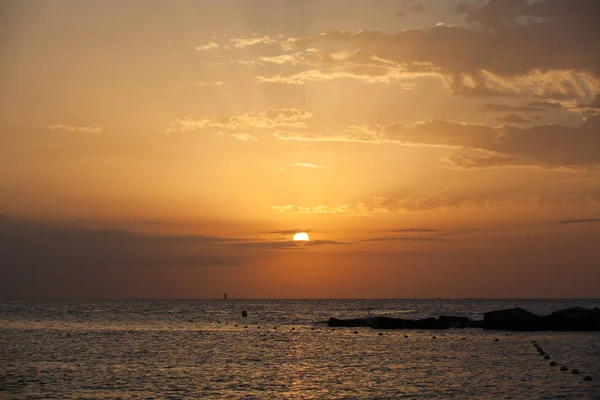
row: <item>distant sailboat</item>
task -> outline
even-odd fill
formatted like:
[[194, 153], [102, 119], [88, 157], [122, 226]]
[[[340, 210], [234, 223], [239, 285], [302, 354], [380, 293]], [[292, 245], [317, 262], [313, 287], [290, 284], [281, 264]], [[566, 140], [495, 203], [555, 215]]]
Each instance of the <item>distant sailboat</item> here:
[[228, 299], [227, 296], [227, 292], [225, 292], [224, 295], [224, 299], [227, 300]]

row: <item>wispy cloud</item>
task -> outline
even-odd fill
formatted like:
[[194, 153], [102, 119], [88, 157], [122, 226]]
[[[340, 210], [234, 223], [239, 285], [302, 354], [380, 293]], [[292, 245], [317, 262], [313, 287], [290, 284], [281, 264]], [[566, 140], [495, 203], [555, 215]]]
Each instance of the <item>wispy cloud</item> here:
[[53, 124], [48, 127], [48, 129], [53, 130], [61, 130], [73, 132], [82, 132], [89, 133], [98, 134], [102, 133], [103, 129], [102, 127], [90, 126], [77, 126], [61, 124]]
[[254, 142], [259, 140], [255, 137], [247, 133], [234, 133], [230, 135], [230, 136], [235, 138], [241, 141], [250, 142]]
[[208, 44], [196, 46], [196, 50], [201, 51], [207, 51], [215, 49], [219, 47], [219, 46], [217, 43], [213, 42], [209, 42]]
[[223, 83], [223, 81], [209, 82], [198, 81], [193, 83], [196, 85], [201, 86], [221, 86]]
[[322, 166], [308, 163], [294, 163], [290, 166], [297, 167], [309, 168], [318, 169], [323, 169], [326, 167]]
[[172, 122], [173, 127], [168, 129], [167, 132], [198, 130], [239, 130], [266, 129], [282, 128], [291, 129], [305, 129], [308, 127], [304, 121], [312, 117], [312, 113], [302, 109], [275, 109], [271, 108], [261, 112], [253, 112], [237, 115], [224, 117], [212, 116], [204, 116], [196, 118], [187, 118], [177, 119]]
[[559, 221], [559, 224], [571, 224], [590, 223], [596, 223], [600, 222], [600, 218], [591, 218], [587, 219], [581, 219], [565, 220]]

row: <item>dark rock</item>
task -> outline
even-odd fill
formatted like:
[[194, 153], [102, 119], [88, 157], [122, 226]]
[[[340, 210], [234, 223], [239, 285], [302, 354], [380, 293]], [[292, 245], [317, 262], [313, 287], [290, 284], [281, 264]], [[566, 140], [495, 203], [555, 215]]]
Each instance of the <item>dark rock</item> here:
[[328, 322], [328, 326], [333, 327], [362, 327], [369, 326], [368, 322], [364, 319], [339, 319], [331, 317], [330, 318]]
[[247, 312], [248, 311], [244, 310], [242, 312], [242, 317], [246, 318], [247, 316]]
[[446, 324], [451, 328], [465, 328], [469, 326], [469, 320], [467, 317], [447, 316], [441, 316], [438, 318], [438, 322], [439, 321]]
[[596, 331], [600, 330], [600, 309], [596, 308], [590, 310], [582, 307], [572, 307], [567, 309], [554, 312], [549, 316], [550, 328], [557, 331]]
[[488, 312], [484, 314], [483, 328], [486, 329], [504, 330], [517, 331], [535, 331], [544, 329], [541, 323], [540, 317], [528, 311], [518, 307], [511, 309]]
[[414, 321], [412, 325], [414, 329], [448, 329], [449, 325], [434, 318], [426, 318], [428, 319], [423, 319]]
[[469, 327], [474, 328], [483, 328], [483, 325], [484, 321], [479, 320], [473, 321], [473, 320], [469, 322]]
[[402, 319], [386, 317], [378, 317], [373, 317], [371, 327], [374, 329], [413, 329], [413, 321], [411, 320]]

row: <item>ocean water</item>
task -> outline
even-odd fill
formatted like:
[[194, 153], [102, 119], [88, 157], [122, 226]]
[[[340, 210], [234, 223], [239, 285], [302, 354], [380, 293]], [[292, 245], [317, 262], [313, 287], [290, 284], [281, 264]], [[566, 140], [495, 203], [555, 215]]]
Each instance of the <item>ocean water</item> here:
[[[460, 329], [437, 331], [378, 331], [367, 328], [328, 328], [325, 323], [330, 316], [342, 318], [366, 317], [368, 313], [413, 319], [443, 315], [467, 315], [480, 320], [483, 312], [519, 306], [542, 315], [571, 306], [600, 307], [600, 300], [269, 300], [11, 301], [0, 301], [0, 399], [65, 398], [106, 399], [131, 398], [272, 399], [420, 399], [425, 398], [600, 399], [600, 332], [537, 332], [525, 333]], [[536, 340], [553, 359], [545, 360], [530, 343]], [[570, 372], [573, 367], [581, 370], [579, 376]], [[569, 368], [568, 373], [558, 370], [563, 365]], [[586, 375], [592, 375], [593, 381], [583, 381]], [[248, 318], [241, 317], [242, 310], [247, 310]], [[557, 361], [558, 367], [549, 366], [551, 361]]]

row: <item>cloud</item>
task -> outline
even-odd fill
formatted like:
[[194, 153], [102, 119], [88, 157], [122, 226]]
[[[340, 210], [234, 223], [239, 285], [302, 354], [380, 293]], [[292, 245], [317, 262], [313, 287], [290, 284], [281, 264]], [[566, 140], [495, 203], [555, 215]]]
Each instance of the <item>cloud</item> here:
[[425, 233], [438, 232], [438, 230], [437, 229], [419, 228], [414, 228], [412, 229], [396, 229], [388, 231], [390, 232], [400, 232], [398, 233], [410, 232], [414, 233], [416, 232], [421, 233]]
[[509, 124], [525, 124], [531, 122], [517, 114], [510, 114], [502, 118], [499, 118], [498, 121], [503, 122]]
[[413, 236], [415, 237], [406, 236], [400, 237], [389, 236], [385, 237], [380, 237], [365, 239], [361, 240], [361, 242], [407, 242], [405, 241], [412, 242], [443, 242], [448, 240], [437, 237], [433, 237]]
[[[302, 109], [275, 109], [271, 108], [261, 112], [252, 112], [239, 115], [226, 117], [204, 116], [197, 118], [189, 118], [177, 119], [171, 123], [173, 127], [166, 130], [169, 132], [195, 130], [242, 130], [265, 129], [283, 128], [290, 129], [304, 129], [308, 127], [304, 121], [312, 117], [311, 113]], [[251, 140], [248, 135], [243, 137], [248, 140]]]
[[512, 112], [531, 113], [535, 113], [546, 112], [550, 109], [560, 108], [562, 107], [560, 103], [546, 102], [527, 102], [520, 105], [499, 104], [495, 103], [484, 103], [480, 110], [486, 112]]
[[219, 46], [217, 43], [213, 42], [209, 42], [208, 44], [196, 46], [196, 50], [201, 51], [207, 51], [215, 49], [219, 47]]
[[223, 83], [223, 81], [209, 82], [198, 81], [193, 83], [196, 85], [201, 86], [221, 86]]
[[280, 230], [264, 232], [267, 234], [273, 234], [288, 235], [292, 235], [299, 232], [304, 232], [309, 233], [312, 231], [309, 229], [292, 229], [288, 230]]
[[319, 169], [323, 169], [326, 167], [322, 166], [308, 163], [294, 163], [290, 166], [297, 167], [306, 168]]
[[596, 223], [600, 222], [600, 218], [591, 218], [587, 219], [581, 219], [565, 220], [559, 221], [559, 224], [570, 224], [589, 223]]
[[423, 13], [425, 9], [425, 7], [421, 4], [414, 4], [414, 5], [407, 7], [406, 6], [401, 10], [399, 10], [396, 14], [398, 17], [403, 18], [409, 15], [410, 14], [414, 14]]
[[[378, 214], [392, 214], [434, 211], [448, 209], [465, 209], [499, 207], [509, 205], [539, 207], [558, 207], [588, 205], [596, 205], [600, 203], [600, 190], [591, 192], [569, 193], [544, 197], [536, 193], [515, 193], [507, 194], [503, 193], [491, 194], [440, 195], [418, 197], [388, 196], [376, 196], [361, 202], [332, 205], [317, 205], [313, 206], [291, 205], [272, 207], [275, 212], [294, 214], [338, 214], [352, 216], [366, 216]], [[439, 230], [400, 229], [388, 232], [435, 234], [439, 236], [447, 236], [464, 234], [475, 231], [472, 229], [459, 229], [443, 231]]]
[[[494, 127], [482, 124], [457, 123], [443, 120], [431, 120], [408, 126], [401, 124], [352, 126], [340, 133], [315, 134], [310, 132], [277, 131], [273, 134], [280, 140], [369, 143], [376, 144], [393, 144], [405, 146], [436, 146], [454, 149], [455, 153], [445, 159], [449, 166], [462, 169], [475, 168], [519, 166], [534, 167], [549, 169], [588, 169], [600, 165], [600, 115], [589, 117], [580, 127], [572, 127], [555, 124], [534, 126], [523, 128], [508, 125], [499, 127]], [[511, 117], [510, 122], [515, 123], [515, 118]]]
[[60, 124], [49, 125], [48, 129], [53, 130], [61, 130], [73, 132], [84, 132], [89, 133], [98, 134], [102, 133], [103, 129], [102, 127], [88, 126], [76, 126]]
[[248, 47], [263, 44], [261, 45], [279, 44], [282, 40], [281, 36], [276, 38], [266, 35], [262, 36], [255, 36], [248, 38], [234, 38], [230, 39], [230, 40], [235, 48], [240, 48], [240, 49]]
[[267, 241], [257, 242], [239, 243], [235, 247], [244, 248], [272, 250], [299, 250], [308, 247], [315, 247], [327, 245], [351, 245], [351, 242], [344, 242], [328, 240], [312, 240], [307, 242], [291, 241], [290, 240], [284, 241], [278, 240], [280, 241]]
[[[457, 94], [473, 96], [507, 95], [512, 96], [534, 96], [550, 98], [590, 99], [593, 94], [600, 92], [600, 27], [597, 23], [597, 17], [600, 13], [600, 3], [587, 0], [503, 1], [494, 0], [459, 7], [458, 11], [464, 13], [471, 26], [455, 26], [439, 24], [430, 29], [409, 29], [397, 32], [385, 32], [373, 30], [362, 30], [355, 32], [332, 30], [313, 36], [290, 38], [252, 37], [248, 43], [286, 43], [281, 54], [270, 55], [257, 62], [304, 64], [309, 67], [304, 71], [287, 74], [260, 75], [257, 79], [261, 82], [274, 82], [300, 85], [309, 82], [324, 82], [332, 79], [347, 78], [373, 83], [389, 83], [417, 73], [441, 76], [450, 90]], [[422, 11], [420, 4], [400, 11], [400, 15]], [[337, 60], [333, 54], [346, 54]], [[289, 55], [289, 49], [296, 52]]]
[[235, 138], [241, 141], [250, 142], [254, 142], [259, 140], [255, 137], [249, 134], [245, 133], [232, 133], [234, 134], [230, 134], [230, 136]]

